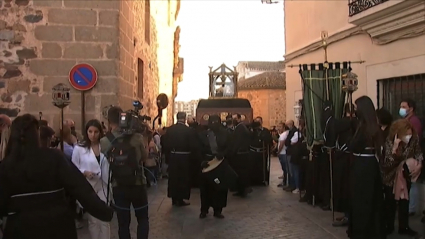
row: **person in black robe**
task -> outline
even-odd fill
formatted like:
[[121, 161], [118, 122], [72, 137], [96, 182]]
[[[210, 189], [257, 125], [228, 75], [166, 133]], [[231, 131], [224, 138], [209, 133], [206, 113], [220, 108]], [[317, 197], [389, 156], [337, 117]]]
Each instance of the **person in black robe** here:
[[223, 125], [228, 131], [228, 132], [232, 133], [234, 132], [234, 128], [233, 123], [232, 115], [228, 115], [226, 118], [226, 120], [223, 124]]
[[[191, 187], [196, 188], [198, 188], [200, 179], [199, 176], [200, 176], [199, 172], [200, 168], [199, 159], [196, 154], [191, 154], [190, 159], [190, 167], [191, 177], [190, 181]], [[203, 126], [198, 123], [194, 117], [188, 117], [187, 122], [188, 126], [193, 130], [194, 130], [197, 136], [199, 132], [203, 131]]]
[[[209, 129], [200, 133], [200, 139], [203, 158], [204, 160], [201, 164], [203, 168], [208, 167], [208, 162], [215, 158], [219, 160], [227, 160], [229, 139], [229, 132], [221, 126], [221, 121], [219, 115], [211, 115], [209, 119]], [[204, 175], [201, 175], [200, 186], [201, 208], [200, 218], [202, 219], [206, 217], [211, 206], [214, 211], [214, 217], [221, 219], [225, 217], [222, 214], [222, 210], [227, 204], [227, 199], [228, 189], [219, 187]]]
[[253, 165], [252, 169], [253, 169], [251, 180], [252, 184], [257, 184], [255, 185], [263, 184], [268, 185], [270, 176], [270, 148], [272, 144], [272, 137], [270, 131], [266, 128], [262, 126], [262, 118], [257, 116], [251, 126], [252, 136], [250, 144], [250, 155]]
[[383, 138], [385, 139], [388, 137], [389, 133], [390, 127], [393, 121], [393, 118], [390, 112], [387, 110], [383, 108], [379, 109], [377, 109], [376, 112], [378, 118], [378, 122], [380, 126], [383, 133]]
[[362, 96], [355, 101], [356, 115], [358, 119], [354, 126], [354, 134], [349, 144], [348, 149], [352, 154], [352, 162], [350, 168], [350, 179], [349, 190], [350, 194], [349, 217], [349, 223], [348, 234], [351, 239], [385, 239], [386, 237], [383, 184], [378, 159], [383, 154], [382, 150], [384, 143], [381, 130], [378, 124], [374, 106], [372, 100], [366, 96]]
[[333, 163], [333, 196], [335, 211], [344, 213], [344, 217], [336, 218], [336, 221], [332, 225], [336, 227], [343, 226], [348, 226], [349, 214], [348, 212], [349, 208], [349, 184], [350, 162], [351, 155], [348, 149], [348, 143], [354, 133], [351, 126], [356, 119], [354, 113], [353, 106], [348, 103], [346, 103], [344, 107], [345, 116], [341, 119], [335, 120], [335, 132], [337, 137]]
[[168, 161], [168, 197], [172, 199], [172, 204], [176, 206], [186, 206], [191, 204], [183, 200], [189, 200], [191, 187], [191, 157], [198, 157], [198, 144], [196, 131], [185, 125], [186, 117], [186, 113], [182, 112], [177, 112], [177, 123], [169, 127], [166, 134], [164, 135], [165, 139], [164, 151], [169, 154]]
[[6, 152], [6, 156], [0, 165], [0, 217], [7, 217], [3, 238], [17, 239], [21, 238], [42, 239], [52, 238], [69, 239], [77, 239], [77, 235], [74, 217], [74, 212], [70, 210], [65, 194], [69, 194], [80, 202], [88, 213], [103, 221], [111, 221], [113, 216], [113, 210], [109, 207], [99, 198], [83, 175], [70, 161], [66, 160], [62, 152], [56, 149], [51, 149], [47, 147], [40, 147], [38, 120], [33, 115], [26, 114], [16, 118], [12, 123], [10, 139]]
[[239, 176], [238, 183], [237, 191], [234, 196], [246, 197], [248, 193], [250, 193], [253, 189], [249, 189], [250, 183], [250, 175], [252, 171], [252, 165], [251, 160], [249, 154], [249, 148], [251, 136], [251, 133], [241, 119], [241, 114], [234, 114], [232, 117], [233, 122], [232, 123], [234, 127], [234, 132], [231, 137], [231, 145], [229, 150], [229, 154], [231, 158], [231, 164], [234, 169]]

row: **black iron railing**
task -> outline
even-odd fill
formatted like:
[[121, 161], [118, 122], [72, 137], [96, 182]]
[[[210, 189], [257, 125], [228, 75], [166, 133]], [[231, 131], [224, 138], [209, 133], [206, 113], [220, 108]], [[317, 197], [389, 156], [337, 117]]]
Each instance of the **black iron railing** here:
[[349, 0], [349, 15], [350, 17], [367, 10], [382, 3], [389, 1], [390, 0]]
[[425, 116], [425, 73], [423, 74], [411, 75], [378, 80], [378, 87], [377, 91], [378, 105], [379, 108], [383, 107], [391, 112], [391, 113], [397, 120], [400, 116], [398, 115], [401, 101], [406, 98], [410, 98], [416, 102], [416, 114], [421, 116]]

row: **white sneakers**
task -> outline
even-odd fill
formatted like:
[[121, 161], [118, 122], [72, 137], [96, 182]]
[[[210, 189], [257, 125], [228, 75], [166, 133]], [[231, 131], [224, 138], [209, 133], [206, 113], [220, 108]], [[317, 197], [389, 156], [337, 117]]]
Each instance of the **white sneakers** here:
[[299, 194], [300, 192], [300, 190], [298, 189], [296, 189], [291, 192], [294, 194]]

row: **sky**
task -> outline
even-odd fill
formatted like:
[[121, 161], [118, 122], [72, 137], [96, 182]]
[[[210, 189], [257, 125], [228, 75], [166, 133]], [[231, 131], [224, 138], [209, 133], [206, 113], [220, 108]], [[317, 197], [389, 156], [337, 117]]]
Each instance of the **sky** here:
[[262, 4], [260, 0], [182, 0], [181, 9], [177, 21], [181, 28], [180, 41], [180, 57], [184, 57], [184, 69], [183, 80], [178, 86], [178, 95], [176, 101], [188, 101], [201, 98], [208, 98], [208, 80], [209, 66], [216, 68], [225, 63], [231, 70], [240, 61], [281, 61], [285, 52], [284, 31], [283, 2], [281, 1], [276, 4]]

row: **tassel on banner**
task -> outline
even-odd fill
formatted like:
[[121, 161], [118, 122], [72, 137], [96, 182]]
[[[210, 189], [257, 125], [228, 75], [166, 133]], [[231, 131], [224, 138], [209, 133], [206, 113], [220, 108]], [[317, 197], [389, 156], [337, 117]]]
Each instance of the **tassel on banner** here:
[[[366, 62], [364, 61], [345, 61], [341, 62], [327, 62], [329, 69], [351, 69], [351, 64], [362, 64]], [[293, 64], [285, 66], [290, 68], [297, 67], [297, 66], [301, 68], [302, 66], [302, 70], [317, 70], [316, 67], [317, 66], [322, 69], [318, 69], [320, 70], [324, 69], [324, 67], [325, 63], [312, 63], [308, 64], [299, 64], [295, 65]], [[341, 66], [342, 64], [342, 68]], [[310, 65], [310, 69], [309, 67]]]

